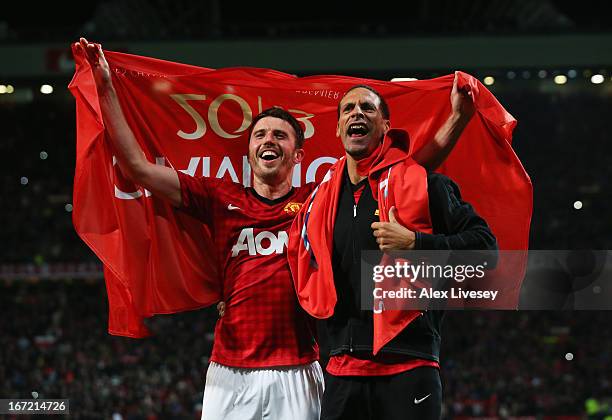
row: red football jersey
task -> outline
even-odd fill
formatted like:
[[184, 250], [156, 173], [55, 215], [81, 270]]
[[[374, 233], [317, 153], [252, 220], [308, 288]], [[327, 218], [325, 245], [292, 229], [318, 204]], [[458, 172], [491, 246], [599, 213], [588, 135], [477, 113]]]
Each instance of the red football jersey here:
[[289, 229], [295, 215], [315, 186], [309, 185], [292, 189], [286, 196], [272, 200], [259, 196], [253, 188], [246, 188], [239, 184], [213, 178], [197, 178], [178, 172], [182, 195], [182, 209], [209, 226], [215, 245], [215, 251], [223, 278], [223, 298], [226, 304], [225, 314], [217, 322], [211, 360], [227, 366], [255, 368], [304, 364], [318, 359], [318, 347], [315, 339], [314, 324], [298, 304], [286, 255]]

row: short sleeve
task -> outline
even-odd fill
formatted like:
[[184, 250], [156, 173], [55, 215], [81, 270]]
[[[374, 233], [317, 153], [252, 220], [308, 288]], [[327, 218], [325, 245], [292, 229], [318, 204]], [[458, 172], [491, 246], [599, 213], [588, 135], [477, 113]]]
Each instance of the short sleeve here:
[[218, 195], [217, 191], [222, 181], [218, 179], [213, 179], [205, 177], [194, 177], [177, 170], [181, 191], [181, 204], [179, 209], [196, 218], [206, 224], [211, 225], [213, 218], [213, 205]]

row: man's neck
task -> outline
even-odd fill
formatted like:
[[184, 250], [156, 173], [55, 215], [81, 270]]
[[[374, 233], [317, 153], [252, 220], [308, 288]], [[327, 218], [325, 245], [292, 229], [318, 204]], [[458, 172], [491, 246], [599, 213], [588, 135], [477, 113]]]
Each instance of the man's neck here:
[[355, 185], [367, 177], [368, 176], [363, 176], [358, 173], [357, 170], [357, 161], [351, 156], [347, 154], [346, 153], [347, 165], [347, 169], [349, 177], [351, 183]]
[[261, 196], [273, 200], [284, 196], [290, 191], [292, 187], [291, 180], [287, 179], [275, 184], [267, 183], [260, 179], [255, 178], [253, 183], [253, 187], [256, 192]]

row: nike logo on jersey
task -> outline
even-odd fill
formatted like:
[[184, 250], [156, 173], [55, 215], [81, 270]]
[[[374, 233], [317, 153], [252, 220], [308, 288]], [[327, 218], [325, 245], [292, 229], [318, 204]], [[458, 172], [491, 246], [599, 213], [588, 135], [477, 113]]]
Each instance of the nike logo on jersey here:
[[231, 204], [228, 204], [227, 209], [231, 211], [234, 210], [240, 210], [240, 207], [235, 206]]
[[418, 399], [415, 397], [414, 402], [414, 404], [419, 404], [428, 398], [431, 394], [426, 395], [425, 397]]
[[268, 231], [262, 231], [255, 235], [253, 228], [244, 228], [240, 233], [236, 243], [232, 248], [232, 257], [236, 257], [241, 251], [247, 251], [249, 255], [270, 255], [274, 253], [279, 254], [283, 254], [288, 242], [288, 235], [286, 231], [279, 231], [277, 235]]

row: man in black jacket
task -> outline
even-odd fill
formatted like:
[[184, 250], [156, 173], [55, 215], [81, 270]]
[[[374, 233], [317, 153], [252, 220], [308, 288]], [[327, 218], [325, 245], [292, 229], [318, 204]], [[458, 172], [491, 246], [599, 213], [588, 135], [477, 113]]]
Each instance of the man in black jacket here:
[[367, 178], [356, 167], [380, 151], [379, 146], [390, 128], [388, 108], [383, 98], [374, 90], [366, 86], [357, 86], [346, 93], [339, 105], [338, 135], [343, 141], [347, 159], [333, 230], [332, 264], [337, 300], [333, 316], [326, 321], [331, 351], [326, 377], [326, 388], [323, 398], [321, 418], [325, 420], [338, 419], [439, 419], [441, 410], [442, 392], [439, 372], [440, 328], [443, 315], [441, 311], [425, 311], [382, 348], [378, 355], [373, 355], [373, 311], [361, 310], [361, 295], [360, 259], [362, 250], [497, 250], [496, 240], [485, 221], [477, 215], [472, 206], [462, 200], [457, 185], [443, 175], [431, 173], [427, 175], [429, 209], [433, 230], [432, 234], [412, 231], [395, 220], [392, 207], [388, 223], [379, 221], [378, 206]]

